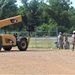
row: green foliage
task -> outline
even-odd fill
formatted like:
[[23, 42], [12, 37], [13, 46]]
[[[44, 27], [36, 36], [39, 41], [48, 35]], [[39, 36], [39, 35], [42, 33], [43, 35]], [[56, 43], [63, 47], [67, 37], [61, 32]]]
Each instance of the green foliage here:
[[49, 29], [49, 26], [48, 25], [44, 23], [45, 24], [41, 24], [43, 25], [37, 27], [37, 30], [46, 31], [50, 30]]
[[[71, 33], [72, 31], [73, 29], [74, 31], [75, 25], [75, 8], [69, 5], [73, 4], [72, 3], [70, 0], [21, 0], [21, 1], [23, 5], [24, 6], [17, 7], [17, 5], [15, 4], [17, 0], [0, 0], [0, 20], [3, 19], [14, 16], [19, 15], [23, 15], [27, 16], [28, 22], [30, 24], [35, 26], [37, 30], [46, 31], [51, 31], [56, 30], [57, 27], [58, 29], [58, 31], [67, 32]], [[24, 23], [20, 23], [13, 25], [3, 28], [10, 31], [17, 30], [15, 31], [25, 30], [24, 27], [26, 27], [22, 24]], [[45, 1], [46, 1], [48, 2], [46, 3]]]
[[46, 31], [52, 31], [56, 30], [57, 26], [56, 24], [47, 24], [43, 23], [42, 25], [37, 27], [37, 30]]
[[8, 17], [11, 17], [17, 15], [16, 10], [17, 12], [17, 7], [15, 3], [16, 3], [16, 0], [2, 0], [0, 1], [4, 3], [1, 5], [1, 9], [2, 15], [1, 13], [0, 19], [4, 19]]
[[70, 31], [68, 32], [72, 34], [73, 31], [75, 31], [75, 27], [74, 26], [70, 28], [72, 29], [68, 30]]
[[71, 3], [66, 0], [57, 0], [59, 1], [55, 0], [49, 0], [50, 4], [49, 10], [48, 11], [51, 17], [52, 18], [56, 21], [59, 26], [62, 25], [65, 27], [68, 25], [69, 28], [70, 25], [69, 17], [70, 15], [68, 13], [70, 6], [69, 8], [69, 3]]
[[65, 27], [61, 25], [62, 26], [58, 26], [58, 31], [64, 33], [64, 32], [68, 32], [68, 28], [65, 28]]
[[[16, 3], [16, 0], [0, 0], [0, 3], [3, 3], [1, 4], [3, 5], [0, 4], [1, 8], [1, 10], [0, 19], [4, 19], [18, 15], [17, 14], [17, 7], [15, 3]], [[12, 24], [11, 26], [5, 27], [3, 28], [7, 31], [11, 31], [14, 27]]]

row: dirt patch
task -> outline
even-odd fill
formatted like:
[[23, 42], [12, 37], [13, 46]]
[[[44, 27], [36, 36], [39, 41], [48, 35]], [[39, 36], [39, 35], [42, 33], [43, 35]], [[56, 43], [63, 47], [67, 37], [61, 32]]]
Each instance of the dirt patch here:
[[13, 48], [10, 52], [6, 52], [2, 50], [2, 52], [0, 52], [0, 65], [1, 63], [0, 68], [0, 75], [3, 74], [15, 74], [13, 75], [17, 74], [21, 74], [28, 75], [26, 74], [33, 75], [45, 75], [50, 74], [48, 75], [52, 74], [56, 74], [58, 75], [62, 74], [66, 74], [70, 75], [73, 74], [71, 75], [75, 74], [75, 51], [67, 50], [61, 50], [45, 49], [37, 49], [33, 48], [32, 50], [32, 48], [28, 48], [28, 50], [26, 51], [22, 51], [22, 52], [17, 49], [18, 48]]

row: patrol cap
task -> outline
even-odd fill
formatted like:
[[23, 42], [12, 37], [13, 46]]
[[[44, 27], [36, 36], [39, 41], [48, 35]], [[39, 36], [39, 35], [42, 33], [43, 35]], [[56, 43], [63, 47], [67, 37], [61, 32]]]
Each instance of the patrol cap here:
[[59, 31], [59, 35], [62, 35], [61, 31], [60, 33]]
[[75, 34], [75, 31], [72, 32]]

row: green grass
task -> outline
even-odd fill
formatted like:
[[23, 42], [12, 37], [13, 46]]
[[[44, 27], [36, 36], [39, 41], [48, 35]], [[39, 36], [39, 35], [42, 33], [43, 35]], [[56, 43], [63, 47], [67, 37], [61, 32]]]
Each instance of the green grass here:
[[[29, 47], [30, 48], [51, 48], [56, 49], [57, 48], [55, 44], [55, 41], [53, 40], [30, 40]], [[72, 49], [72, 45], [70, 40], [69, 43], [70, 41], [70, 49]]]
[[31, 48], [55, 48], [55, 43], [54, 42], [56, 41], [50, 40], [38, 40], [34, 41], [36, 40], [31, 40], [29, 46]]

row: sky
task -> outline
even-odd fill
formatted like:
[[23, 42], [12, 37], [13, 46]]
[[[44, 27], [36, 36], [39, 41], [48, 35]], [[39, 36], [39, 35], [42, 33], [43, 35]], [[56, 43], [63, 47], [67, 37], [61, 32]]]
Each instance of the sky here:
[[73, 4], [72, 5], [75, 9], [75, 0], [71, 0]]
[[[72, 5], [75, 9], [75, 0], [69, 0], [72, 1]], [[21, 5], [23, 4], [19, 1], [21, 0], [17, 0], [17, 4], [20, 5]]]
[[23, 4], [21, 2], [20, 0], [17, 0], [17, 3], [16, 3], [18, 6]]

